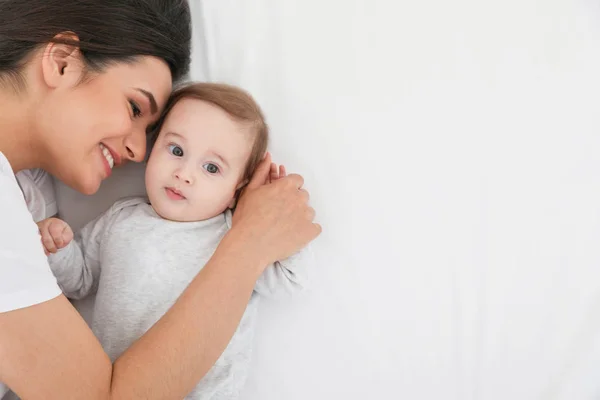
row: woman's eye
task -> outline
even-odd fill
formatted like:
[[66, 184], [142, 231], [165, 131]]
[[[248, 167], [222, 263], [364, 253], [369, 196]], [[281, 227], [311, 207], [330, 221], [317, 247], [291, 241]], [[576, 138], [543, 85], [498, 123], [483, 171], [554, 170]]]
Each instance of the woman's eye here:
[[134, 101], [130, 100], [129, 102], [134, 118], [140, 117], [142, 113], [140, 108], [139, 107]]
[[184, 153], [181, 147], [177, 145], [172, 145], [169, 145], [168, 149], [171, 154], [177, 157], [182, 157]]
[[208, 172], [212, 174], [215, 174], [219, 172], [219, 167], [216, 165], [212, 163], [208, 163], [203, 166], [203, 168]]

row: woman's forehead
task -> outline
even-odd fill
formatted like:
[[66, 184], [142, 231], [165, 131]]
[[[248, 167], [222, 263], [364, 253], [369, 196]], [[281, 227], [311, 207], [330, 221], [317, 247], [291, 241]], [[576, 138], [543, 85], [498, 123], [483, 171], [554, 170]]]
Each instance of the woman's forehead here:
[[167, 64], [162, 60], [158, 58], [150, 56], [137, 57], [135, 61], [128, 63], [119, 63], [109, 68], [106, 72], [106, 80], [112, 80], [124, 88], [129, 88], [140, 91], [144, 95], [152, 98], [156, 103], [158, 108], [162, 109], [167, 101], [172, 89], [172, 82], [170, 70]]

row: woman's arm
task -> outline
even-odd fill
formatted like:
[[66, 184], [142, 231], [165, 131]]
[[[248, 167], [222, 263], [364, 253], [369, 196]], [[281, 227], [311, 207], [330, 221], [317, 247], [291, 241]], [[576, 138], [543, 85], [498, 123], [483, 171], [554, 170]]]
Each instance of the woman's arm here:
[[[224, 242], [218, 251], [167, 314], [116, 361], [113, 367], [96, 339], [83, 320], [63, 296], [32, 307], [0, 314], [0, 378], [22, 398], [29, 399], [148, 399], [183, 398], [212, 366], [227, 345], [247, 305], [259, 268], [257, 259], [248, 254], [242, 257], [234, 247]], [[239, 241], [230, 236], [232, 242]]]
[[184, 397], [212, 366], [227, 345], [243, 314], [257, 279], [268, 264], [292, 254], [316, 237], [320, 232], [320, 225], [313, 224], [314, 212], [307, 204], [308, 194], [301, 189], [302, 177], [292, 175], [269, 185], [262, 185], [268, 174], [271, 161], [268, 157], [261, 165], [238, 204], [233, 220], [233, 225], [211, 259], [168, 312], [141, 338], [112, 365], [100, 345], [82, 319], [63, 296], [35, 306], [0, 314], [0, 381], [4, 382], [24, 399], [159, 399]]

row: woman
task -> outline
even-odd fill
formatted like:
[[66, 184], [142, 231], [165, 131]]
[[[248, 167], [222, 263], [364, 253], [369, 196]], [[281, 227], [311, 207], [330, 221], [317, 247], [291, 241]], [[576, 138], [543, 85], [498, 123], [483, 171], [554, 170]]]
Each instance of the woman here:
[[145, 131], [158, 117], [174, 82], [187, 72], [190, 53], [190, 17], [187, 2], [179, 0], [0, 0], [0, 222], [0, 380], [24, 399], [93, 399], [182, 398], [202, 378], [225, 348], [242, 315], [255, 282], [267, 264], [290, 255], [320, 234], [320, 226], [313, 223], [314, 211], [307, 205], [308, 194], [302, 187], [302, 178], [295, 174], [265, 186], [271, 161], [267, 156], [237, 205], [233, 226], [214, 255], [167, 314], [112, 365], [90, 330], [59, 290], [49, 270], [35, 226], [23, 200], [13, 173], [29, 168], [43, 168], [81, 193], [93, 194], [112, 169], [102, 149], [108, 149], [117, 166], [127, 161], [141, 161], [145, 153]]

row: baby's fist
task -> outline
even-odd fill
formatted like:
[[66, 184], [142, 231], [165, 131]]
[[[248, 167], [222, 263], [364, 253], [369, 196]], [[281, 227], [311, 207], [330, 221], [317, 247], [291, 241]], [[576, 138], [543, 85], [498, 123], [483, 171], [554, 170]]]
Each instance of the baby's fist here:
[[57, 250], [65, 247], [70, 243], [73, 238], [73, 233], [69, 225], [65, 222], [57, 218], [48, 218], [37, 223], [46, 255], [52, 253], [56, 253]]

